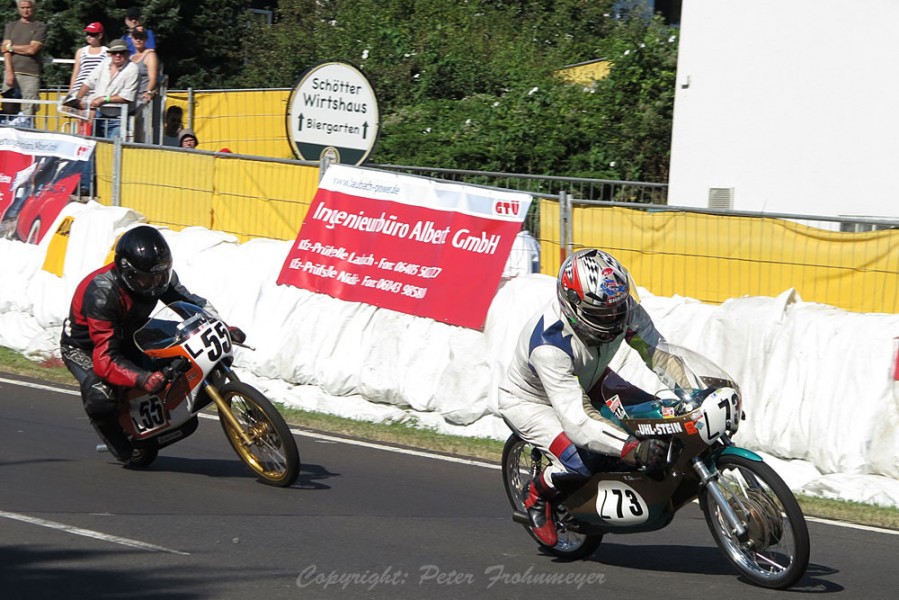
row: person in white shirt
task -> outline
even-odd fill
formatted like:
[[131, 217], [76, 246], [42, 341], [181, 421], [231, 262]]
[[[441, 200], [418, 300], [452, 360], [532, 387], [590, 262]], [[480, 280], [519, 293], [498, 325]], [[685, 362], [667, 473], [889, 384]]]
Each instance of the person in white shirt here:
[[[110, 43], [107, 50], [108, 58], [88, 76], [78, 92], [77, 99], [83, 107], [88, 107], [97, 110], [95, 135], [111, 139], [120, 134], [120, 118], [123, 112], [127, 118], [128, 108], [135, 100], [138, 89], [139, 77], [138, 68], [129, 59], [129, 49], [123, 40], [117, 39]], [[86, 95], [88, 100], [84, 102]]]

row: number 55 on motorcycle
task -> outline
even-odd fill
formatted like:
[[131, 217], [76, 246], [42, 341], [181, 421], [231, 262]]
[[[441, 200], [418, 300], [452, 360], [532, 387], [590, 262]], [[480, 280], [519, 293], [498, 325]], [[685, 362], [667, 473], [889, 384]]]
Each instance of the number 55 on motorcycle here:
[[[655, 531], [668, 525], [680, 508], [697, 498], [712, 536], [726, 558], [746, 579], [759, 586], [780, 589], [792, 586], [804, 575], [809, 561], [810, 544], [806, 523], [799, 505], [787, 485], [759, 455], [735, 445], [731, 439], [744, 417], [739, 387], [727, 373], [704, 357], [688, 349], [665, 343], [660, 346], [664, 364], [653, 365], [653, 369], [669, 387], [654, 394], [654, 400], [633, 405], [604, 389], [598, 405], [601, 415], [616, 422], [638, 439], [657, 438], [669, 441], [667, 460], [660, 471], [645, 471], [617, 463], [588, 477], [571, 479], [561, 501], [555, 502], [553, 512], [559, 539], [553, 547], [541, 545], [549, 554], [568, 559], [584, 558], [597, 550], [604, 535]], [[502, 468], [505, 489], [513, 508], [513, 519], [524, 526], [535, 540], [525, 506], [528, 482], [540, 474], [550, 461], [538, 450], [513, 433], [504, 445]]]
[[296, 481], [300, 467], [300, 457], [293, 437], [281, 414], [262, 393], [239, 379], [231, 367], [234, 343], [225, 323], [215, 315], [193, 304], [178, 301], [161, 308], [134, 335], [135, 345], [167, 375], [168, 383], [160, 393], [147, 393], [139, 389], [127, 390], [117, 419], [137, 451], [128, 464], [135, 466], [147, 466], [155, 460], [160, 449], [183, 439], [194, 432], [198, 425], [198, 413], [211, 404], [215, 405], [224, 434], [237, 455], [265, 484], [281, 487], [290, 486]]

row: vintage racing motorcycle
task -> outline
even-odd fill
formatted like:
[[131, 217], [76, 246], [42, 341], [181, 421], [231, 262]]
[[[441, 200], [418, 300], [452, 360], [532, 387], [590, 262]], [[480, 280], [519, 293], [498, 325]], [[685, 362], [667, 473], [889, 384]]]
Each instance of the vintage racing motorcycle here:
[[240, 380], [231, 368], [234, 343], [224, 322], [217, 316], [193, 304], [179, 301], [159, 309], [134, 335], [135, 344], [166, 376], [168, 383], [160, 393], [147, 393], [139, 389], [127, 390], [119, 414], [119, 423], [129, 436], [136, 451], [128, 465], [141, 467], [150, 465], [156, 458], [159, 450], [192, 434], [198, 426], [198, 412], [215, 403], [220, 423], [229, 442], [242, 461], [266, 484], [286, 488], [296, 481], [300, 467], [300, 459], [294, 438], [280, 413], [262, 393]]
[[[657, 393], [652, 400], [629, 406], [627, 400], [605, 389], [593, 403], [600, 413], [641, 439], [653, 437], [670, 441], [666, 468], [653, 472], [633, 469], [612, 458], [610, 467], [589, 477], [574, 478], [567, 487], [559, 484], [564, 499], [555, 505], [554, 515], [559, 536], [555, 547], [543, 547], [549, 554], [568, 559], [585, 558], [597, 550], [604, 534], [646, 532], [666, 527], [680, 508], [697, 498], [713, 537], [729, 562], [744, 576], [758, 586], [781, 589], [795, 584], [805, 572], [809, 561], [810, 544], [804, 515], [787, 485], [757, 454], [734, 445], [731, 438], [744, 418], [739, 387], [720, 367], [693, 351], [665, 343], [653, 370], [669, 388]], [[527, 484], [549, 464], [547, 457], [514, 433], [505, 444], [501, 465], [505, 488], [513, 508], [513, 520], [524, 525], [534, 538], [524, 504]]]

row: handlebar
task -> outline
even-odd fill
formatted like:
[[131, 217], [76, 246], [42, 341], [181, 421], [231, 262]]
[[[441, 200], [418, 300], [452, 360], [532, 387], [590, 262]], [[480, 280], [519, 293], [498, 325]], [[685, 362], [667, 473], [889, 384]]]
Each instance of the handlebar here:
[[172, 381], [188, 370], [189, 366], [187, 359], [183, 357], [177, 357], [161, 369], [163, 374], [168, 381]]

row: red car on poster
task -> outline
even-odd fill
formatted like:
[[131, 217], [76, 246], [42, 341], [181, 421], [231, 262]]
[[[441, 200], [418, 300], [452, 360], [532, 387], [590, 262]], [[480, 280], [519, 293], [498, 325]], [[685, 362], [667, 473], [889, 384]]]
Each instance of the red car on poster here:
[[96, 141], [79, 137], [47, 132], [20, 130], [14, 127], [0, 127], [0, 238], [15, 239], [36, 243], [41, 240], [78, 189], [82, 173], [89, 173], [90, 162]]
[[54, 156], [36, 156], [30, 164], [19, 168], [8, 189], [3, 195], [6, 199], [0, 206], [0, 236], [36, 244], [40, 242], [66, 204], [72, 199], [72, 193], [78, 189], [81, 174], [80, 167], [83, 163]]
[[72, 200], [72, 192], [78, 189], [80, 175], [76, 173], [71, 175], [60, 181], [54, 182], [43, 188], [38, 194], [27, 199], [19, 214], [16, 229], [18, 238], [26, 243], [38, 244], [49, 230], [66, 204]]

